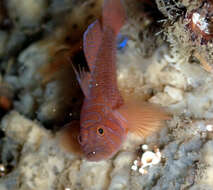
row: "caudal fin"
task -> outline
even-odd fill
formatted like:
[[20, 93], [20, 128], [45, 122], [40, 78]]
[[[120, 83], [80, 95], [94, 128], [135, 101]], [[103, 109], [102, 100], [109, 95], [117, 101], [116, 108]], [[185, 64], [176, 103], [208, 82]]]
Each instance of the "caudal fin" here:
[[153, 133], [156, 132], [163, 127], [163, 121], [166, 120], [170, 119], [170, 116], [159, 106], [148, 103], [142, 102], [144, 103], [138, 102], [133, 102], [133, 101], [127, 103], [123, 106], [119, 108], [118, 112], [119, 112], [124, 116], [128, 123], [128, 131], [138, 135], [144, 137], [148, 136]]
[[105, 0], [104, 3], [103, 9], [103, 13], [102, 18], [103, 26], [107, 26], [112, 28], [116, 34], [119, 33], [121, 27], [124, 25], [126, 18], [125, 10], [123, 4], [122, 0]]

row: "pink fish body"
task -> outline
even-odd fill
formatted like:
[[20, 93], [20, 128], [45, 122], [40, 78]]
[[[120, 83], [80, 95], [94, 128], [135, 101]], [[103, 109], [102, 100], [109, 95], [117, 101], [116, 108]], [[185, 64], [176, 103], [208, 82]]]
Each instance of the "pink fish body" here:
[[[126, 135], [125, 119], [117, 113], [116, 108], [117, 108], [124, 103], [117, 86], [116, 71], [116, 39], [117, 35], [124, 23], [125, 19], [125, 14], [123, 6], [120, 0], [106, 0], [104, 4], [102, 20], [102, 26], [97, 19], [88, 29], [84, 35], [84, 51], [91, 72], [86, 74], [85, 78], [81, 79], [81, 86], [85, 94], [85, 98], [81, 113], [80, 126], [81, 124], [80, 133], [80, 143], [86, 158], [92, 161], [96, 161], [110, 157], [119, 149]], [[86, 85], [82, 83], [85, 79], [88, 83]]]
[[91, 161], [97, 161], [109, 158], [117, 153], [126, 137], [128, 132], [133, 132], [141, 136], [145, 136], [159, 128], [159, 124], [163, 119], [168, 119], [167, 115], [158, 108], [151, 105], [139, 103], [134, 101], [124, 102], [117, 85], [116, 66], [116, 38], [125, 21], [125, 11], [122, 2], [119, 0], [105, 0], [103, 8], [102, 18], [101, 22], [97, 20], [89, 26], [84, 35], [84, 52], [89, 66], [90, 72], [81, 71], [78, 75], [78, 80], [84, 93], [85, 97], [81, 113], [79, 142], [83, 153], [86, 158]]

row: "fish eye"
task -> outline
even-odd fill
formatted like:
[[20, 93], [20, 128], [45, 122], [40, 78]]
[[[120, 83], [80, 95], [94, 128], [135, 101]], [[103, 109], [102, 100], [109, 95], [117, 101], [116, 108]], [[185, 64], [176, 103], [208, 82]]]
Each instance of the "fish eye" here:
[[104, 132], [103, 128], [99, 127], [97, 130], [98, 134], [101, 136], [105, 135], [104, 134]]

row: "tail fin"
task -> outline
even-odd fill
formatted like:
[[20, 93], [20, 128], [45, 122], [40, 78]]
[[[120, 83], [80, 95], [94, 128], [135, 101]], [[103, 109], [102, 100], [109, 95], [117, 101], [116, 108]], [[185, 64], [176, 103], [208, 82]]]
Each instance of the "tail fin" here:
[[124, 25], [126, 17], [125, 10], [123, 5], [122, 0], [105, 0], [104, 2], [103, 11], [103, 15], [102, 20], [103, 26], [108, 26], [113, 29], [113, 30], [117, 35], [119, 32], [121, 27]]

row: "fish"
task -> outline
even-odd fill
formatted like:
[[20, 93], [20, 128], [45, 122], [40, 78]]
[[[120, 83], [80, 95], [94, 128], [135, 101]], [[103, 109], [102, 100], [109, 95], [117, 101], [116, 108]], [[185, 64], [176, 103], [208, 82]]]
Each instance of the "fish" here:
[[[124, 100], [118, 88], [116, 70], [116, 63], [117, 37], [126, 20], [126, 13], [122, 0], [105, 0], [103, 4], [102, 18], [92, 23], [85, 32], [83, 38], [83, 49], [90, 72], [83, 70], [78, 71], [74, 68], [78, 80], [85, 97], [81, 110], [80, 121], [80, 131], [78, 136], [78, 140], [83, 156], [90, 161], [97, 161], [109, 159], [115, 155], [119, 151], [129, 132], [133, 133], [141, 137], [145, 137], [160, 129], [164, 120], [168, 119], [168, 115], [161, 107], [151, 104], [132, 99], [128, 100]], [[68, 133], [72, 133], [72, 125], [71, 123], [65, 131]], [[72, 144], [74, 138], [70, 135], [65, 135], [71, 138], [64, 138]], [[66, 146], [70, 144], [67, 141]]]

